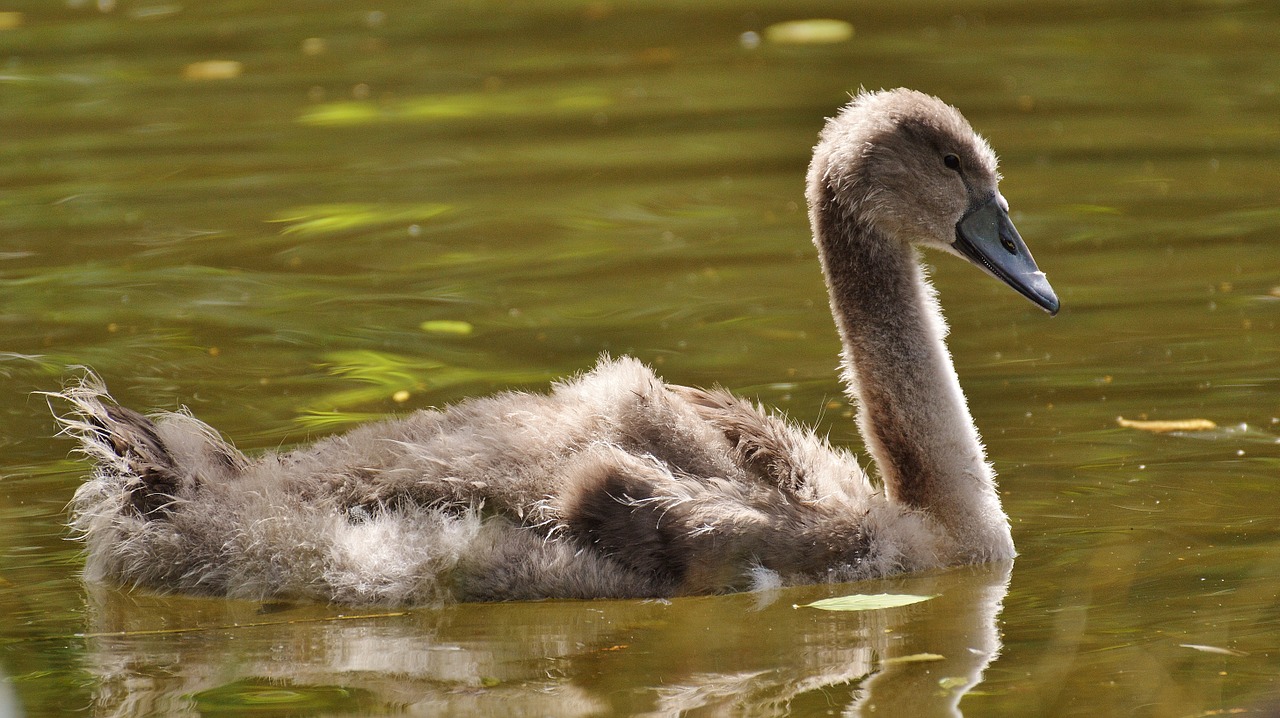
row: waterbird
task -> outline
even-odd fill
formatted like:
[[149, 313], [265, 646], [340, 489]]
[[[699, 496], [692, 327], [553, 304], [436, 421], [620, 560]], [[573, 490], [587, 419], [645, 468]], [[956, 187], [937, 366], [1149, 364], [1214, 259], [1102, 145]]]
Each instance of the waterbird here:
[[879, 477], [873, 481], [850, 452], [729, 391], [666, 384], [636, 358], [602, 356], [592, 370], [554, 384], [547, 393], [507, 392], [365, 425], [300, 448], [248, 457], [187, 410], [145, 416], [112, 401], [102, 381], [88, 369], [52, 397], [66, 402], [58, 420], [95, 466], [70, 501], [70, 525], [86, 543], [85, 579], [157, 590], [251, 599], [309, 600], [351, 605], [418, 605], [457, 601], [678, 596], [852, 580], [1011, 558], [1016, 554], [996, 483], [945, 345], [946, 326], [917, 248], [935, 249], [964, 258], [1053, 315], [1060, 302], [1009, 217], [994, 153], [957, 110], [935, 97], [907, 89], [859, 93], [822, 128], [806, 178], [809, 218], [840, 340], [843, 381], [857, 409], [856, 421]]

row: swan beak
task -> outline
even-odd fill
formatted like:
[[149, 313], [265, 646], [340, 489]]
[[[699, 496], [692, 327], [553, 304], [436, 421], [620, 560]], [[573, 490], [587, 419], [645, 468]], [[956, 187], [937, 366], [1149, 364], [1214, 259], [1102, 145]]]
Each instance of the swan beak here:
[[1030, 252], [1009, 217], [1003, 197], [997, 192], [987, 200], [970, 208], [956, 226], [956, 240], [952, 246], [959, 254], [1011, 287], [1052, 315], [1059, 311], [1059, 300], [1044, 273], [1040, 271]]

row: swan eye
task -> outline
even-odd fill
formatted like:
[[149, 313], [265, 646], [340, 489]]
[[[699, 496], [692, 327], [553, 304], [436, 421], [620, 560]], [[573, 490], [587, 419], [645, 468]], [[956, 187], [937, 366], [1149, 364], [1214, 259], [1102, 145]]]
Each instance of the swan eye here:
[[948, 169], [959, 172], [961, 166], [960, 159], [956, 154], [949, 153], [944, 156], [944, 164]]

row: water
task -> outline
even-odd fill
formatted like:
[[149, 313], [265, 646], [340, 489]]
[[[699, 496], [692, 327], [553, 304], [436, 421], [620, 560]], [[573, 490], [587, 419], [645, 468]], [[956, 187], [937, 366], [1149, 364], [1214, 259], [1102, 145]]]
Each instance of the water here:
[[[4, 322], [0, 503], [0, 712], [51, 715], [430, 713], [460, 715], [755, 714], [1007, 715], [1263, 716], [1280, 706], [1280, 541], [1272, 485], [1280, 468], [1277, 317], [1280, 312], [1278, 10], [1263, 2], [1019, 5], [909, 2], [853, 9], [842, 3], [589, 3], [387, 2], [374, 6], [74, 1], [0, 6], [0, 229], [0, 321]], [[360, 614], [336, 608], [161, 597], [81, 584], [76, 544], [66, 540], [64, 506], [83, 473], [34, 391], [58, 388], [76, 363], [93, 367], [129, 406], [193, 409], [247, 450], [290, 444], [373, 417], [511, 387], [536, 388], [609, 352], [637, 354], [673, 382], [726, 385], [858, 446], [834, 369], [837, 347], [803, 213], [802, 176], [820, 122], [859, 87], [916, 86], [957, 104], [998, 149], [1015, 220], [1063, 299], [1055, 319], [957, 261], [934, 257], [958, 371], [996, 467], [1021, 556], [1014, 563], [861, 584], [659, 602], [541, 602]], [[752, 45], [773, 21], [837, 16], [855, 25], [854, 38], [832, 46]], [[930, 602], [868, 614], [836, 614], [791, 607], [834, 594], [883, 591], [940, 594]], [[1115, 417], [1215, 420], [1212, 432], [1158, 435], [1116, 426]]]

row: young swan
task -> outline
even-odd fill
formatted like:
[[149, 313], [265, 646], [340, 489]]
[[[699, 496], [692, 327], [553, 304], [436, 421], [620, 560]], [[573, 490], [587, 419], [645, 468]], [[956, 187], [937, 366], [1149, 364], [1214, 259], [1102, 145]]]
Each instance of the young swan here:
[[848, 453], [727, 392], [666, 385], [635, 359], [602, 359], [592, 371], [554, 386], [548, 395], [507, 393], [374, 424], [291, 451], [248, 458], [188, 413], [163, 413], [150, 419], [114, 403], [93, 375], [60, 394], [74, 409], [60, 421], [97, 466], [72, 499], [72, 524], [88, 543], [87, 578], [155, 589], [248, 598], [281, 597], [366, 605], [513, 599], [672, 596], [811, 582], [846, 581], [928, 568], [1011, 558], [1015, 552], [988, 463], [946, 350], [944, 322], [913, 245], [934, 247], [968, 259], [1053, 314], [1059, 302], [1008, 218], [992, 151], [955, 109], [928, 95], [904, 89], [859, 95], [825, 126], [807, 178], [810, 218], [844, 351], [844, 375], [884, 488], [878, 492]]

